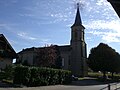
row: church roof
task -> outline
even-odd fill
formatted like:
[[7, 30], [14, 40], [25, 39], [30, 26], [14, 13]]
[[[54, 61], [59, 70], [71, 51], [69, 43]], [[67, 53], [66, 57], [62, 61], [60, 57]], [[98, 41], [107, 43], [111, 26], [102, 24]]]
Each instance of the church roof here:
[[46, 47], [30, 47], [32, 48], [21, 49], [23, 50], [17, 53], [18, 54], [29, 52], [35, 52], [41, 49], [48, 48]]
[[108, 0], [111, 4], [114, 9], [120, 18], [120, 0]]
[[81, 25], [82, 23], [80, 14], [79, 9], [78, 7], [77, 10], [75, 21], [74, 25]]
[[[29, 52], [32, 52], [30, 51], [35, 52], [41, 49], [47, 48], [49, 47], [30, 47], [32, 48], [28, 48], [21, 50], [23, 51], [18, 52], [18, 54]], [[67, 51], [70, 51], [71, 49], [70, 45], [61, 46], [55, 45], [54, 46], [60, 50], [58, 51], [65, 51], [63, 52]]]

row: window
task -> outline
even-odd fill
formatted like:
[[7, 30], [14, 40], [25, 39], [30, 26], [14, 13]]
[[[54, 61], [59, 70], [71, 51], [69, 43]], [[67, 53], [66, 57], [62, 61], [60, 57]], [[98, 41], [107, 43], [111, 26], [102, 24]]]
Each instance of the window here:
[[75, 30], [74, 35], [76, 41], [78, 36], [77, 34], [77, 31], [76, 32]]
[[62, 66], [64, 66], [64, 58], [62, 58]]
[[69, 55], [68, 63], [70, 66], [70, 57]]

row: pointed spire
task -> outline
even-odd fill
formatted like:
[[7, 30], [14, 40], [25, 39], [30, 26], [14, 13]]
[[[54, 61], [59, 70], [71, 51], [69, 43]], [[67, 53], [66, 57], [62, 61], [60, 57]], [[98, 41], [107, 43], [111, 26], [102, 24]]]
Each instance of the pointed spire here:
[[82, 24], [81, 18], [79, 10], [79, 3], [77, 3], [77, 11], [75, 20], [75, 24]]
[[74, 26], [78, 26], [82, 25], [81, 17], [80, 14], [79, 7], [79, 3], [77, 3], [77, 11], [75, 21], [73, 25], [72, 24], [72, 28]]

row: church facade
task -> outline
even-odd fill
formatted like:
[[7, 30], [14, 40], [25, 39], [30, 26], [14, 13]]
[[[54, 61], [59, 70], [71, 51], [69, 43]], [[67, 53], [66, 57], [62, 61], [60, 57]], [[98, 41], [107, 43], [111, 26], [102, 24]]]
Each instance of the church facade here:
[[[61, 46], [57, 46], [60, 53], [60, 54], [62, 61], [61, 60], [62, 64], [62, 69], [69, 70], [71, 71], [73, 75], [78, 76], [87, 76], [88, 70], [86, 61], [87, 59], [86, 45], [84, 37], [84, 31], [85, 27], [82, 24], [81, 18], [79, 10], [79, 7], [77, 7], [77, 11], [74, 24], [71, 27], [71, 36], [70, 45]], [[36, 56], [35, 52], [41, 48], [43, 47], [38, 47], [40, 48], [29, 48], [25, 49], [18, 53], [18, 57], [17, 61], [22, 60], [22, 61], [27, 60], [29, 61], [27, 62], [31, 65], [34, 65], [35, 59], [34, 59]]]

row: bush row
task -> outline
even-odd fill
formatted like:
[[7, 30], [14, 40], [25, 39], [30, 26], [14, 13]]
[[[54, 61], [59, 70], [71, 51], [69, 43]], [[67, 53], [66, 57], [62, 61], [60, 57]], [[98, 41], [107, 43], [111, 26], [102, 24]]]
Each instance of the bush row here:
[[71, 72], [66, 70], [55, 69], [38, 67], [33, 67], [21, 66], [17, 66], [15, 69], [14, 78], [13, 82], [16, 84], [21, 84], [27, 86], [38, 86], [49, 85], [62, 84], [66, 84], [71, 82]]

